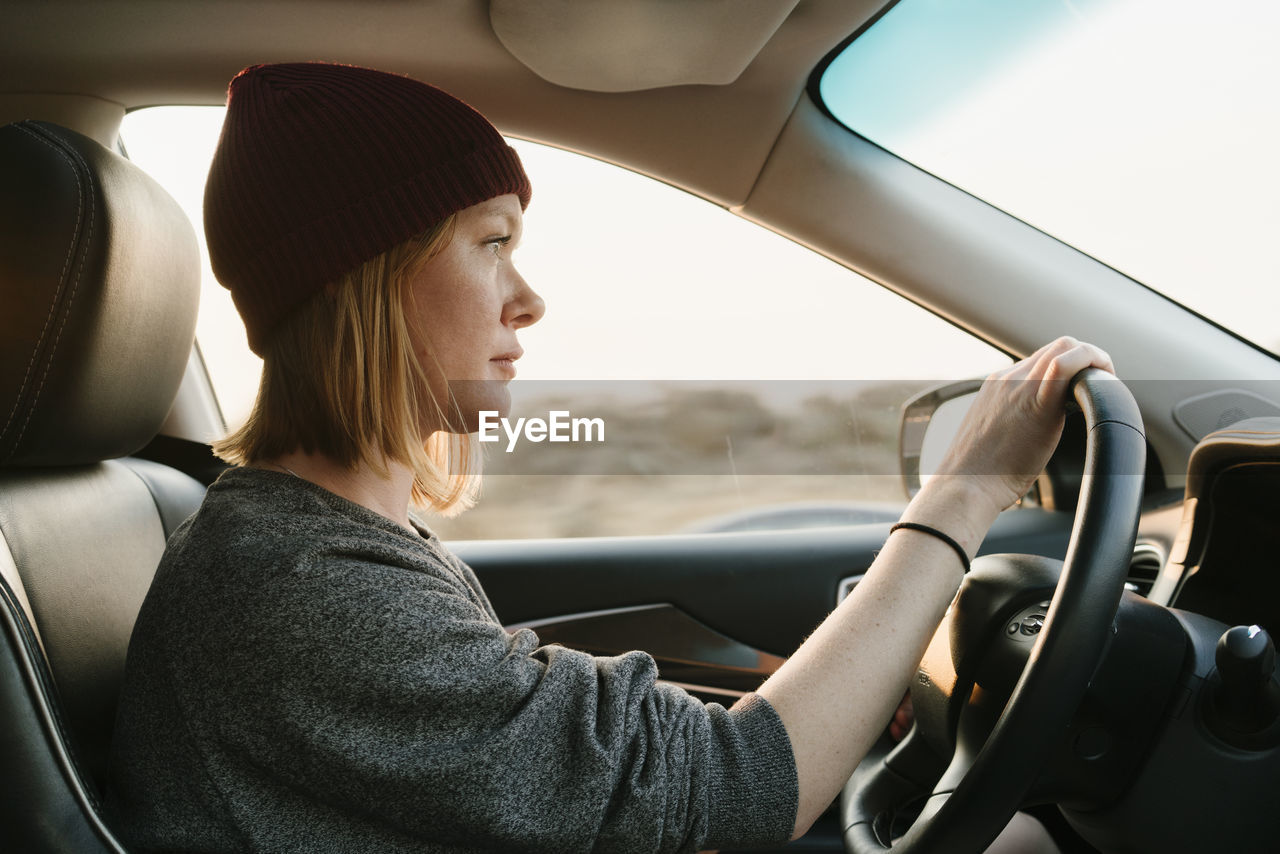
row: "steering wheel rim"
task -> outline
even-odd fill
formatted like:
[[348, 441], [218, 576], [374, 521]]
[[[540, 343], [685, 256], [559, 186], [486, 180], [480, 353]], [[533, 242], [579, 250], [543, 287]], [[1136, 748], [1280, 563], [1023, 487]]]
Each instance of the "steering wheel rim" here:
[[[1128, 389], [1108, 373], [1090, 367], [1072, 379], [1072, 391], [1086, 418], [1087, 446], [1082, 487], [1062, 571], [1039, 638], [1000, 718], [976, 756], [962, 756], [958, 749], [917, 819], [892, 849], [896, 852], [981, 852], [1005, 826], [1032, 785], [1055, 743], [1045, 734], [1065, 732], [1104, 653], [1131, 559], [1141, 505], [1146, 446], [1140, 413]], [[852, 854], [871, 854], [890, 850], [875, 831], [875, 815], [865, 815], [844, 830], [846, 850]]]

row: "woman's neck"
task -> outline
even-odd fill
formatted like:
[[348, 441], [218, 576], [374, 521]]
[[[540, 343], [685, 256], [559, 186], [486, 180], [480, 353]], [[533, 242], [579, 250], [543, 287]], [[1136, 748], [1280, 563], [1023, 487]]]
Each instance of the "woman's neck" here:
[[412, 471], [401, 463], [387, 462], [387, 476], [380, 475], [365, 466], [353, 470], [321, 454], [311, 454], [295, 451], [270, 460], [260, 461], [254, 465], [284, 472], [302, 478], [385, 517], [413, 531], [408, 515], [413, 479]]

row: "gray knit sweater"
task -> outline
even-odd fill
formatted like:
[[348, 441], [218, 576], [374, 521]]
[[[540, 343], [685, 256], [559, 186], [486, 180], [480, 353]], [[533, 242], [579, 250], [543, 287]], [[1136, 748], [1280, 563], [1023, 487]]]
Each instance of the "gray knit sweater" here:
[[532, 631], [505, 632], [472, 572], [423, 527], [417, 534], [300, 478], [242, 467], [230, 470], [212, 486], [201, 509], [174, 534], [134, 628], [113, 749], [107, 812], [131, 850], [202, 852], [694, 851], [704, 847], [785, 840], [797, 808], [797, 779], [788, 737], [771, 705], [753, 694], [728, 711], [656, 682], [655, 661], [641, 652], [603, 659], [540, 642]]

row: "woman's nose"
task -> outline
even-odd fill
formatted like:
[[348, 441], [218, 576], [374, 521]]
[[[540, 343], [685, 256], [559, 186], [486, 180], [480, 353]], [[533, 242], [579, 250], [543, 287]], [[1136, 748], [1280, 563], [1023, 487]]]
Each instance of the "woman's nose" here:
[[505, 321], [517, 329], [525, 327], [537, 322], [545, 313], [545, 304], [541, 296], [536, 293], [520, 275], [518, 289], [508, 304]]

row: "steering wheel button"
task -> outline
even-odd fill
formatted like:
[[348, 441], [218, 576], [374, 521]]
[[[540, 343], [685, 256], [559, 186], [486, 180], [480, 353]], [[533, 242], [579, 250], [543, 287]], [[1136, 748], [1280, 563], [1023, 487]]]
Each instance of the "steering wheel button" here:
[[1044, 623], [1044, 616], [1035, 614], [1025, 618], [1020, 625], [1020, 630], [1023, 635], [1031, 636], [1039, 633]]
[[1015, 635], [1019, 633], [1021, 623], [1015, 622], [1009, 625], [1006, 632], [1010, 635]]

